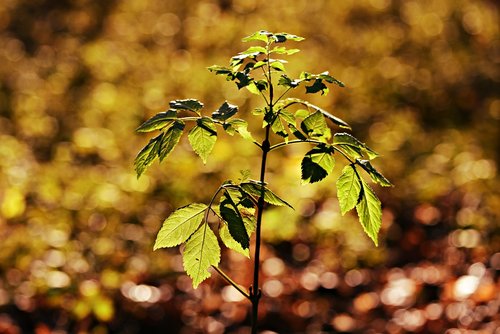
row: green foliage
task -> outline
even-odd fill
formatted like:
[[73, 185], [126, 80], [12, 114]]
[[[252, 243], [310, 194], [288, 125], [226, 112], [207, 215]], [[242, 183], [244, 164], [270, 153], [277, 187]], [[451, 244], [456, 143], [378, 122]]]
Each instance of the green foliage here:
[[[260, 224], [265, 203], [276, 206], [292, 206], [268, 188], [264, 180], [266, 155], [275, 149], [297, 143], [311, 143], [316, 145], [306, 153], [301, 163], [301, 180], [303, 184], [319, 182], [332, 173], [336, 160], [333, 155], [338, 152], [348, 163], [336, 183], [340, 208], [342, 215], [356, 207], [360, 222], [367, 235], [378, 245], [378, 234], [381, 224], [381, 203], [369, 185], [360, 177], [357, 167], [367, 172], [373, 182], [383, 186], [391, 186], [390, 182], [369, 163], [379, 155], [352, 135], [344, 132], [337, 132], [333, 134], [329, 122], [343, 129], [351, 129], [348, 123], [327, 111], [305, 100], [286, 97], [288, 93], [304, 84], [306, 94], [328, 94], [330, 84], [344, 88], [343, 83], [326, 72], [315, 74], [303, 71], [296, 80], [286, 74], [286, 60], [270, 57], [296, 54], [299, 49], [289, 49], [281, 45], [288, 41], [302, 41], [302, 37], [286, 33], [273, 33], [262, 30], [244, 38], [244, 42], [260, 42], [266, 46], [252, 46], [230, 58], [228, 66], [212, 65], [208, 70], [235, 83], [238, 89], [246, 87], [249, 92], [262, 96], [266, 105], [253, 111], [254, 116], [261, 117], [267, 135], [261, 143], [255, 140], [248, 130], [248, 121], [235, 117], [239, 111], [238, 107], [226, 101], [210, 116], [201, 115], [202, 103], [194, 99], [170, 101], [170, 110], [155, 115], [140, 126], [138, 132], [161, 131], [138, 154], [135, 161], [135, 169], [139, 177], [152, 163], [157, 156], [161, 162], [171, 152], [179, 141], [186, 122], [195, 122], [188, 134], [188, 139], [194, 151], [205, 164], [217, 141], [217, 126], [221, 126], [226, 133], [232, 136], [237, 132], [241, 137], [254, 143], [263, 151], [261, 181], [249, 180], [248, 175], [239, 183], [228, 181], [219, 187], [208, 205], [194, 203], [177, 210], [167, 218], [158, 234], [154, 249], [176, 246], [185, 242], [185, 249], [183, 253], [184, 268], [193, 281], [194, 287], [210, 276], [209, 267], [218, 265], [221, 253], [215, 230], [225, 246], [249, 258], [250, 237]], [[218, 228], [213, 230], [209, 225], [208, 218], [210, 211], [218, 218]], [[178, 117], [177, 111], [193, 112], [195, 116]], [[219, 205], [215, 207], [214, 202], [219, 197]], [[277, 143], [271, 146], [270, 141], [277, 139]], [[283, 90], [276, 96], [279, 86]]]

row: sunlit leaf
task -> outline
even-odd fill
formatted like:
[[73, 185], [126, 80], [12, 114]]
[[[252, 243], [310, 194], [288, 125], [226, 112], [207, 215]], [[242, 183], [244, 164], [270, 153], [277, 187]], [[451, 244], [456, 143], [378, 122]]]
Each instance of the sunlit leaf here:
[[321, 108], [309, 102], [299, 99], [293, 98], [289, 98], [285, 100], [287, 106], [290, 106], [294, 104], [300, 104], [305, 106], [316, 111], [317, 111], [321, 112], [324, 116], [342, 128], [350, 129], [350, 127], [346, 122], [339, 118], [333, 115]]
[[227, 133], [231, 135], [234, 135], [234, 133], [238, 133], [241, 137], [247, 140], [254, 141], [254, 139], [251, 134], [247, 129], [248, 125], [247, 121], [246, 121], [242, 119], [231, 119], [223, 125], [224, 128]]
[[335, 162], [333, 155], [333, 150], [332, 146], [320, 144], [308, 152], [306, 154], [303, 159], [301, 163], [301, 179], [304, 184], [317, 182], [323, 179], [332, 172]]
[[336, 183], [337, 191], [337, 195], [342, 215], [352, 209], [356, 206], [358, 202], [361, 189], [361, 182], [357, 173], [353, 165], [347, 165], [343, 170], [341, 175], [338, 179]]
[[392, 183], [379, 172], [374, 168], [368, 160], [359, 160], [358, 158], [357, 162], [370, 176], [373, 181], [378, 184], [385, 187], [389, 187], [393, 186]]
[[211, 274], [208, 269], [212, 266], [217, 266], [220, 261], [220, 256], [221, 250], [217, 238], [214, 233], [205, 222], [187, 241], [183, 254], [183, 265], [186, 272], [192, 279], [193, 287], [196, 288], [202, 281], [211, 276]]
[[204, 163], [206, 163], [208, 156], [211, 152], [216, 142], [217, 138], [217, 133], [215, 125], [211, 119], [207, 117], [203, 117], [197, 120], [197, 124], [191, 129], [188, 135], [188, 139], [193, 149], [201, 158]]
[[242, 39], [243, 42], [256, 41], [261, 41], [267, 43], [268, 43], [268, 37], [272, 35], [270, 32], [263, 30], [260, 31], [256, 32], [251, 35], [247, 36]]
[[171, 214], [164, 222], [157, 236], [154, 246], [154, 250], [161, 248], [176, 246], [186, 241], [196, 230], [200, 225], [204, 217], [205, 212], [207, 208], [206, 204], [194, 203], [178, 209]]
[[361, 179], [362, 188], [361, 192], [361, 197], [359, 202], [356, 206], [356, 210], [358, 214], [359, 220], [366, 234], [372, 239], [376, 246], [378, 246], [378, 233], [380, 229], [381, 225], [382, 212], [381, 207], [381, 202], [373, 191], [365, 181]]
[[336, 145], [349, 146], [357, 152], [359, 152], [361, 158], [361, 152], [364, 152], [370, 160], [379, 157], [378, 153], [374, 151], [367, 146], [363, 143], [353, 136], [347, 133], [335, 133], [333, 140], [333, 144]]
[[134, 161], [134, 166], [138, 179], [146, 169], [146, 168], [150, 166], [158, 154], [159, 144], [161, 141], [164, 134], [162, 132], [161, 134], [151, 139], [147, 145], [139, 152]]
[[[281, 206], [287, 206], [293, 209], [291, 205], [279, 197], [274, 193], [266, 187], [264, 185], [264, 201], [272, 205]], [[261, 185], [254, 182], [246, 182], [240, 184], [241, 189], [248, 194], [256, 197], [260, 197], [262, 189]]]
[[137, 132], [149, 132], [160, 129], [166, 126], [174, 120], [177, 119], [177, 114], [176, 110], [167, 110], [169, 111], [159, 113], [148, 120], [136, 129]]
[[323, 83], [323, 80], [319, 79], [315, 79], [312, 85], [306, 86], [306, 93], [314, 93], [321, 92], [322, 95], [326, 95], [327, 94], [329, 90], [327, 86]]
[[328, 139], [331, 135], [330, 129], [328, 127], [324, 117], [322, 113], [317, 111], [304, 119], [301, 124], [301, 129], [310, 137], [321, 139], [322, 138]]
[[185, 126], [184, 122], [180, 121], [175, 121], [171, 127], [166, 131], [162, 139], [159, 148], [159, 152], [158, 154], [160, 161], [163, 161], [172, 151], [178, 143], [183, 132]]

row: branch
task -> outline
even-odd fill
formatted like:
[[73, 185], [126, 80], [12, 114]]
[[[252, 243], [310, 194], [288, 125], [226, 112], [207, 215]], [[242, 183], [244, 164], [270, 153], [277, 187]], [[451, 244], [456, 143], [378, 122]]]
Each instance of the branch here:
[[245, 291], [235, 282], [226, 274], [220, 269], [217, 267], [212, 265], [212, 268], [218, 272], [222, 277], [238, 291], [245, 297], [250, 300], [250, 296], [248, 292]]

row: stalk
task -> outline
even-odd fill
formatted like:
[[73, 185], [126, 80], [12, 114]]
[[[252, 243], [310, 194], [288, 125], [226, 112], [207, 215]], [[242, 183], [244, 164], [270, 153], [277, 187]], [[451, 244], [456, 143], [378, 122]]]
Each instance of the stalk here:
[[[264, 197], [264, 190], [267, 158], [271, 146], [269, 141], [271, 125], [269, 123], [266, 127], [265, 138], [261, 146], [262, 151], [260, 175], [261, 193], [259, 198], [257, 207], [258, 209], [256, 227], [256, 237], [254, 257], [254, 271], [253, 284], [250, 288], [250, 298], [252, 305], [252, 314], [251, 325], [252, 327], [251, 334], [257, 334], [258, 320], [258, 311], [261, 295], [261, 291], [259, 287], [260, 257], [261, 233], [262, 218], [265, 204]], [[267, 68], [268, 72], [266, 77], [268, 81], [269, 91], [269, 100], [265, 99], [269, 108], [269, 112], [273, 113], [273, 87], [271, 77], [271, 68], [269, 62], [269, 51], [270, 43], [267, 44]]]

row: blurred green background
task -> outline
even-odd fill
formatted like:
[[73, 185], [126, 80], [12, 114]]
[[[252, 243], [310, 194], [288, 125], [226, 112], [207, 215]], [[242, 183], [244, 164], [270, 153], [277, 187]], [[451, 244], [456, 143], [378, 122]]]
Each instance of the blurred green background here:
[[[334, 185], [336, 173], [319, 184], [300, 186], [300, 162], [308, 146], [293, 146], [270, 156], [268, 182], [297, 209], [268, 210], [264, 219], [262, 329], [274, 333], [499, 333], [500, 277], [500, 182], [498, 175], [500, 152], [500, 75], [499, 10], [497, 1], [474, 0], [253, 1], [249, 0], [173, 1], [147, 0], [100, 1], [80, 0], [1, 0], [0, 9], [0, 333], [248, 333], [248, 303], [216, 275], [195, 290], [183, 272], [179, 249], [152, 251], [153, 242], [164, 218], [174, 209], [195, 201], [207, 202], [222, 180], [239, 177], [239, 170], [250, 169], [257, 179], [259, 152], [251, 143], [221, 135], [206, 166], [192, 151], [185, 138], [162, 166], [156, 163], [137, 181], [132, 160], [149, 137], [133, 133], [143, 120], [167, 108], [169, 100], [194, 97], [205, 103], [205, 113], [213, 112], [224, 100], [239, 105], [244, 116], [261, 103], [258, 98], [205, 70], [212, 64], [226, 65], [229, 57], [246, 48], [241, 39], [257, 30], [284, 31], [307, 38], [294, 46], [303, 51], [288, 58], [292, 77], [304, 70], [315, 73], [328, 70], [348, 87], [332, 89], [327, 97], [315, 96], [308, 99], [352, 124], [354, 134], [384, 156], [374, 164], [396, 185], [393, 189], [374, 188], [384, 204], [380, 246], [376, 248], [362, 232], [355, 215], [340, 216]], [[251, 262], [229, 250], [223, 254], [222, 268], [244, 286], [250, 286]], [[249, 128], [258, 138], [261, 120], [255, 118]]]

